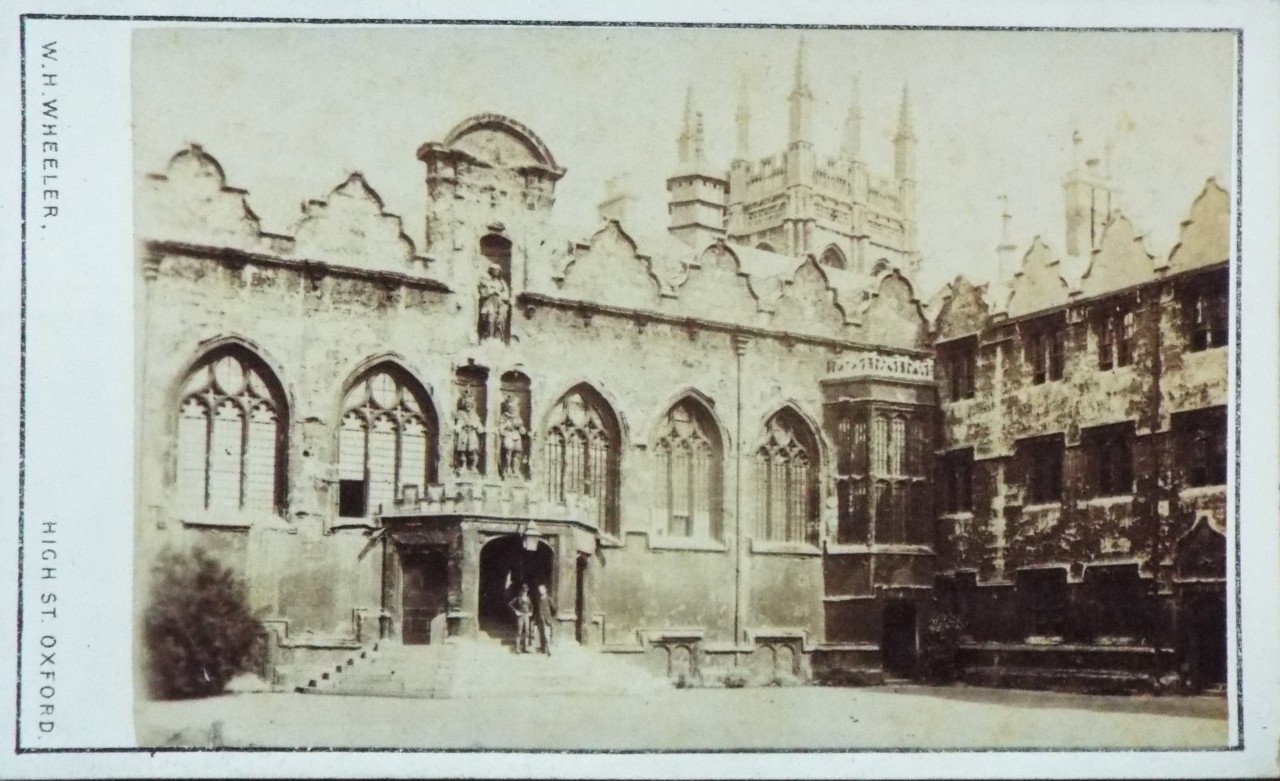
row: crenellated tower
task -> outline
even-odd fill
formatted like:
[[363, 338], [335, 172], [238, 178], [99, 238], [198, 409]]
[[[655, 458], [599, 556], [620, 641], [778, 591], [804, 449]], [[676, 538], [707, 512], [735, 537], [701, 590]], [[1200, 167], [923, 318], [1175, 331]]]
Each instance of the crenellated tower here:
[[909, 96], [905, 94], [894, 139], [895, 163], [893, 174], [881, 175], [869, 170], [863, 147], [863, 118], [858, 77], [851, 78], [848, 104], [837, 154], [823, 154], [815, 145], [815, 98], [809, 78], [807, 44], [799, 41], [787, 99], [787, 141], [784, 148], [761, 158], [751, 144], [753, 115], [749, 83], [743, 78], [735, 117], [736, 145], [724, 180], [709, 175], [707, 165], [697, 155], [697, 116], [691, 101], [686, 103], [679, 172], [668, 181], [673, 194], [671, 231], [677, 235], [690, 233], [690, 225], [706, 226], [714, 217], [705, 204], [696, 211], [703, 217], [691, 218], [693, 201], [710, 201], [712, 197], [693, 198], [690, 194], [694, 181], [703, 189], [712, 181], [726, 182], [722, 228], [728, 241], [797, 257], [811, 253], [827, 266], [867, 272], [878, 266], [894, 266], [910, 277], [917, 271], [915, 138]]
[[695, 110], [693, 92], [692, 87], [687, 92], [681, 133], [677, 137], [678, 165], [677, 172], [666, 181], [669, 195], [669, 232], [690, 245], [694, 246], [725, 236], [726, 199], [729, 185], [728, 180], [714, 172], [705, 155], [705, 132], [701, 113]]

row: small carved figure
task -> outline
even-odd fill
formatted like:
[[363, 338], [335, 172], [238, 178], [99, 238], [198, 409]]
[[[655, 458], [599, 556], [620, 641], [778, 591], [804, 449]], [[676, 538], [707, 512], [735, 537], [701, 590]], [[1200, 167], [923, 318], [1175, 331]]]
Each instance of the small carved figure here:
[[479, 334], [481, 339], [493, 338], [505, 341], [509, 338], [509, 318], [511, 303], [510, 289], [502, 275], [502, 271], [498, 264], [490, 263], [487, 276], [482, 278], [478, 286], [479, 302]]
[[475, 471], [480, 465], [481, 446], [485, 429], [482, 421], [476, 411], [471, 390], [464, 390], [459, 400], [453, 419], [454, 449], [454, 465], [457, 470]]
[[499, 467], [503, 478], [523, 475], [526, 464], [526, 439], [529, 433], [523, 421], [518, 402], [512, 394], [506, 394], [501, 404], [499, 426], [500, 458]]

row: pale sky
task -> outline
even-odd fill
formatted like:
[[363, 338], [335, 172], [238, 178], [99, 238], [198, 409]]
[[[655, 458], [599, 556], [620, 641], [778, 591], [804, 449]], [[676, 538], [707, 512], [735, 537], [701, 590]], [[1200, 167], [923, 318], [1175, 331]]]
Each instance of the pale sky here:
[[137, 173], [162, 172], [168, 158], [188, 142], [200, 143], [223, 164], [231, 185], [249, 190], [249, 202], [268, 230], [285, 230], [297, 219], [302, 201], [323, 197], [352, 171], [360, 171], [420, 246], [425, 202], [424, 170], [414, 153], [421, 143], [440, 140], [460, 119], [481, 112], [503, 113], [533, 128], [568, 172], [558, 185], [555, 221], [591, 233], [606, 179], [621, 175], [634, 196], [638, 233], [651, 233], [666, 226], [665, 179], [673, 170], [686, 88], [691, 85], [705, 120], [708, 158], [726, 170], [735, 146], [734, 116], [744, 72], [752, 85], [752, 155], [762, 158], [783, 148], [796, 43], [807, 40], [817, 153], [837, 154], [855, 73], [860, 75], [864, 156], [878, 173], [892, 173], [892, 143], [903, 84], [910, 83], [917, 150], [919, 241], [924, 258], [917, 292], [923, 300], [958, 272], [980, 282], [992, 277], [1000, 234], [1000, 193], [1008, 194], [1019, 257], [1036, 234], [1063, 252], [1062, 180], [1071, 162], [1071, 131], [1080, 130], [1088, 154], [1101, 156], [1107, 138], [1114, 141], [1113, 170], [1123, 210], [1148, 237], [1147, 250], [1158, 256], [1169, 253], [1186, 210], [1211, 175], [1231, 191], [1235, 50], [1230, 34], [839, 30], [782, 30], [429, 26], [225, 28], [192, 27], [135, 31], [133, 92]]

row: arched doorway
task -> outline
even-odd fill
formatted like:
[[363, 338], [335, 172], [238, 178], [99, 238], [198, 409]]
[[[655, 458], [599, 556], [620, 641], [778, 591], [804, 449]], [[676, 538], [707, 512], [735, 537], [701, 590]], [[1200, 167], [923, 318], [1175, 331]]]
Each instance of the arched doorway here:
[[480, 630], [493, 636], [508, 639], [514, 637], [515, 617], [508, 604], [519, 592], [521, 583], [528, 585], [531, 596], [536, 595], [538, 585], [546, 585], [554, 601], [555, 595], [555, 553], [547, 543], [536, 538], [507, 535], [492, 540], [484, 545], [480, 554], [479, 612], [478, 621]]

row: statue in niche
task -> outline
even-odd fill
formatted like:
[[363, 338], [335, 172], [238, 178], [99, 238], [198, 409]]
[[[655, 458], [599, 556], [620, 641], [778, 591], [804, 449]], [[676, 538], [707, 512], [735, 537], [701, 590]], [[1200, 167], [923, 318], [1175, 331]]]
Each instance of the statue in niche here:
[[462, 392], [453, 419], [454, 449], [454, 466], [457, 471], [473, 472], [480, 468], [481, 461], [481, 447], [485, 430], [483, 423], [475, 408], [475, 401], [471, 390], [467, 389]]
[[511, 296], [510, 289], [503, 277], [501, 267], [496, 263], [490, 263], [487, 275], [481, 279], [478, 286], [479, 302], [479, 335], [482, 340], [491, 338], [507, 341], [509, 337], [509, 319], [511, 304]]
[[528, 430], [523, 421], [518, 400], [511, 394], [506, 394], [501, 404], [499, 424], [500, 459], [499, 468], [503, 478], [524, 476], [527, 464], [526, 446], [528, 435]]

